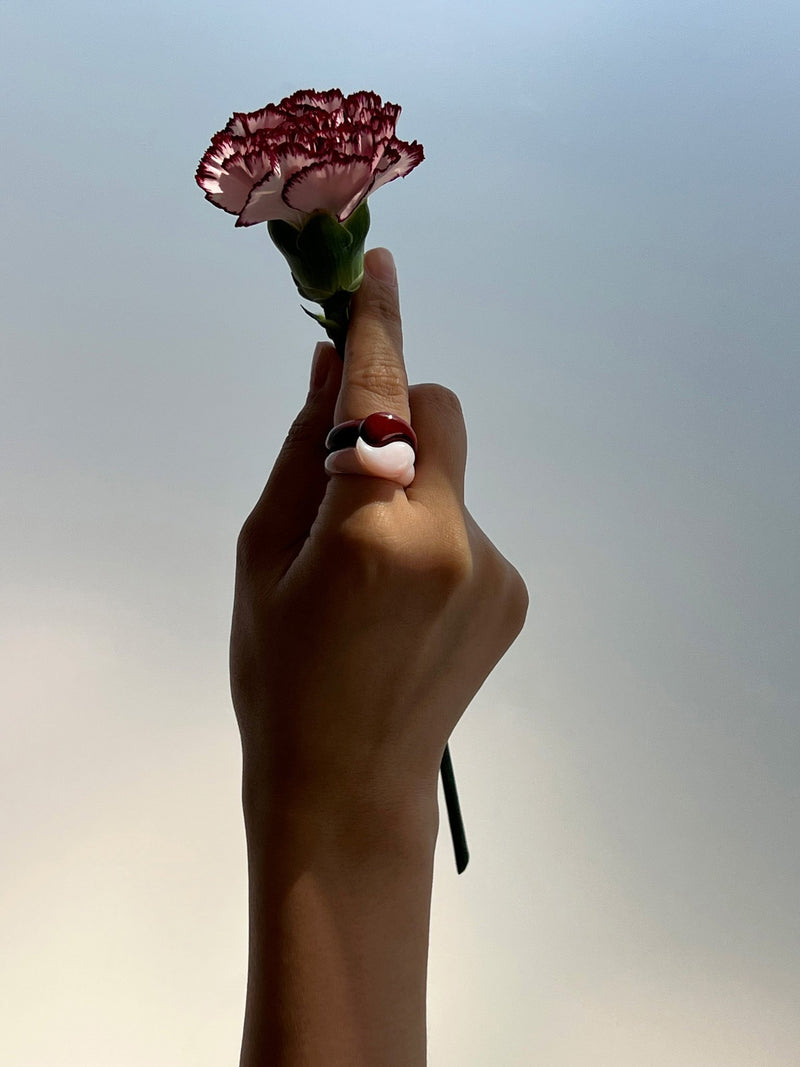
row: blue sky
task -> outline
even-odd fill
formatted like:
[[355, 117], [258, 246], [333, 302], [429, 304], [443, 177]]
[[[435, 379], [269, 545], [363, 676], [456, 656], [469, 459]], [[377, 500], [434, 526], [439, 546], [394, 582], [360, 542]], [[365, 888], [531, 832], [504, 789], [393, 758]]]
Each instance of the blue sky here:
[[227, 691], [226, 652], [234, 541], [302, 397], [315, 337], [280, 258], [259, 229], [240, 231], [205, 203], [192, 177], [210, 136], [228, 117], [304, 87], [374, 90], [404, 106], [398, 133], [425, 144], [426, 163], [374, 197], [371, 243], [391, 246], [398, 260], [410, 378], [445, 382], [461, 395], [470, 431], [469, 508], [527, 579], [533, 603], [525, 632], [460, 724], [452, 746], [474, 862], [457, 880], [445, 833], [440, 836], [431, 949], [430, 1064], [572, 1067], [789, 1067], [797, 1062], [800, 977], [798, 826], [798, 176], [798, 9], [791, 3], [407, 4], [389, 9], [363, 4], [273, 6], [233, 4], [3, 4], [0, 62], [7, 191], [2, 203], [2, 494], [2, 834], [5, 846], [0, 977], [11, 1020], [0, 1037], [2, 1059], [32, 1067], [60, 1061], [67, 1046], [82, 1065], [233, 1061], [241, 1022], [245, 960], [245, 864], [238, 804], [238, 743]]

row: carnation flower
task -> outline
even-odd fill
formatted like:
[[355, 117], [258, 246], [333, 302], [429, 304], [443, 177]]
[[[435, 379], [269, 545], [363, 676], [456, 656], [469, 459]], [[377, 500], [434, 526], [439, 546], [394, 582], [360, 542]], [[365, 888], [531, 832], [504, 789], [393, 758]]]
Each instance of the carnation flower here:
[[394, 129], [401, 109], [370, 92], [358, 92], [346, 97], [338, 89], [323, 92], [301, 91], [252, 113], [235, 113], [223, 130], [215, 134], [197, 169], [196, 180], [210, 202], [237, 217], [237, 228], [266, 222], [271, 237], [289, 263], [296, 286], [303, 297], [323, 304], [323, 315], [314, 315], [343, 353], [350, 297], [362, 281], [364, 244], [369, 225], [368, 196], [383, 185], [410, 172], [424, 159], [422, 146], [397, 139]]
[[224, 129], [215, 135], [198, 168], [196, 180], [210, 202], [237, 216], [237, 227], [280, 219], [299, 227], [310, 213], [324, 211], [343, 223], [370, 194], [383, 185], [408, 173], [423, 160], [423, 149], [419, 144], [400, 141], [395, 135], [395, 125], [401, 109], [373, 93], [359, 92], [346, 97], [336, 89], [325, 92], [299, 91], [279, 103], [248, 114], [235, 113]]

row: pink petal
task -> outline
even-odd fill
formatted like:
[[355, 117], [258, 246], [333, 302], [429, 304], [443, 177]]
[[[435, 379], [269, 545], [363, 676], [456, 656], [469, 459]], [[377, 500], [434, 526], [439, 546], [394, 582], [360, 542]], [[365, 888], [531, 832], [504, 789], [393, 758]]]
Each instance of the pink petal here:
[[367, 126], [349, 125], [348, 129], [352, 130], [351, 141], [354, 147], [354, 154], [365, 156], [370, 156], [376, 161], [381, 159], [387, 145], [394, 139], [394, 123], [379, 116], [375, 116]]
[[348, 96], [344, 104], [345, 113], [350, 121], [358, 123], [368, 122], [372, 116], [378, 114], [394, 123], [401, 110], [397, 105], [389, 104], [383, 105], [381, 97], [374, 93], [361, 91]]
[[377, 189], [398, 177], [404, 177], [424, 159], [423, 147], [414, 141], [409, 144], [394, 139], [386, 148], [383, 155], [376, 168], [375, 179], [372, 191]]
[[299, 224], [302, 218], [301, 212], [283, 198], [282, 194], [288, 181], [317, 160], [316, 155], [303, 146], [283, 144], [272, 147], [271, 153], [273, 164], [271, 171], [263, 180], [256, 184], [251, 183], [251, 189], [239, 217], [236, 226], [246, 226], [277, 219]]
[[337, 88], [326, 91], [304, 90], [298, 91], [281, 101], [278, 107], [290, 114], [295, 114], [300, 110], [304, 110], [308, 108], [319, 108], [330, 113], [340, 108], [344, 100], [343, 94]]
[[341, 221], [345, 221], [367, 194], [371, 186], [373, 165], [369, 159], [354, 156], [348, 157], [338, 156], [329, 161], [322, 160], [311, 164], [289, 179], [282, 193], [286, 204], [300, 212], [309, 213], [322, 209], [335, 216]]
[[271, 173], [252, 189], [236, 223], [237, 227], [248, 226], [279, 219], [299, 225], [302, 220], [302, 215], [289, 207], [282, 198], [284, 184], [283, 179]]
[[196, 182], [205, 191], [207, 199], [224, 210], [238, 215], [246, 203], [254, 183], [259, 181], [272, 170], [272, 159], [268, 151], [257, 149], [245, 155], [240, 149], [241, 142], [237, 142], [219, 133], [201, 161], [196, 174]]
[[272, 129], [286, 121], [286, 115], [275, 106], [270, 104], [260, 110], [250, 113], [234, 113], [223, 131], [235, 137], [245, 137], [262, 129]]

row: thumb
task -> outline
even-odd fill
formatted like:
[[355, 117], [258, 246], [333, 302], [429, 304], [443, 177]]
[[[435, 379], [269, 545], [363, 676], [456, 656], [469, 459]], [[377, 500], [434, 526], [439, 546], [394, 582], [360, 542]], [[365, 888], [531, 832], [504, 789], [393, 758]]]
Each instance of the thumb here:
[[296, 554], [314, 522], [329, 480], [324, 468], [326, 455], [325, 438], [331, 426], [341, 379], [341, 360], [332, 344], [320, 341], [316, 346], [312, 367], [310, 389], [304, 406], [292, 424], [264, 489], [241, 533], [247, 543], [248, 555], [256, 554], [261, 565], [285, 565], [287, 553]]

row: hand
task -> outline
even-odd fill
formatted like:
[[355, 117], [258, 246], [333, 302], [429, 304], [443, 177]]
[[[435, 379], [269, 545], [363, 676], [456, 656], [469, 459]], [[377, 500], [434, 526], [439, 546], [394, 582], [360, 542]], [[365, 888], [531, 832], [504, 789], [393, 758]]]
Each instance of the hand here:
[[[311, 796], [347, 803], [354, 789], [386, 804], [423, 792], [435, 796], [437, 773], [445, 744], [468, 703], [522, 627], [528, 598], [521, 577], [488, 540], [464, 507], [465, 429], [458, 398], [438, 385], [407, 386], [396, 283], [390, 255], [378, 249], [368, 255], [365, 281], [355, 297], [344, 367], [330, 344], [318, 345], [308, 400], [290, 431], [268, 483], [240, 536], [231, 653], [233, 697], [242, 735], [249, 787], [281, 804], [301, 789]], [[419, 440], [415, 480], [407, 490], [377, 478], [323, 474], [325, 436], [333, 423], [363, 417], [380, 409], [412, 421]]]
[[[242, 738], [250, 894], [250, 960], [241, 1066], [421, 1067], [426, 1061], [426, 975], [433, 855], [438, 825], [437, 774], [447, 740], [466, 706], [523, 625], [528, 596], [520, 576], [487, 539], [465, 509], [463, 497], [466, 438], [460, 407], [454, 394], [436, 385], [406, 387], [396, 283], [389, 254], [379, 249], [366, 256], [367, 273], [353, 304], [344, 366], [331, 344], [317, 346], [309, 396], [288, 436], [263, 493], [240, 534], [231, 645], [232, 692]], [[333, 423], [374, 413], [385, 410], [412, 420], [418, 439], [416, 478], [406, 490], [389, 481], [365, 476], [324, 474], [325, 438]]]

